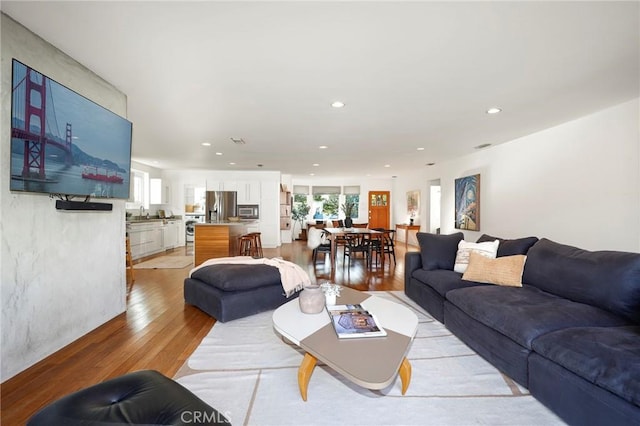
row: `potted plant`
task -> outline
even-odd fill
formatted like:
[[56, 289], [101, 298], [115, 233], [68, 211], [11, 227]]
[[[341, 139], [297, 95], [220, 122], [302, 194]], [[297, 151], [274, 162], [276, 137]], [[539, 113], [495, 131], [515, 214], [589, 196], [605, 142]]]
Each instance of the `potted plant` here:
[[[300, 239], [302, 240], [306, 239], [306, 230], [303, 226], [309, 212], [310, 206], [304, 201], [299, 203], [298, 203], [293, 207], [292, 212], [292, 218], [294, 221], [294, 228], [296, 222], [300, 224], [300, 232], [301, 234]], [[295, 228], [293, 231], [295, 232]]]
[[344, 223], [346, 228], [351, 228], [353, 223], [351, 216], [352, 216], [354, 208], [355, 208], [355, 203], [351, 201], [346, 201], [343, 205], [342, 203], [341, 209], [345, 215], [345, 219]]

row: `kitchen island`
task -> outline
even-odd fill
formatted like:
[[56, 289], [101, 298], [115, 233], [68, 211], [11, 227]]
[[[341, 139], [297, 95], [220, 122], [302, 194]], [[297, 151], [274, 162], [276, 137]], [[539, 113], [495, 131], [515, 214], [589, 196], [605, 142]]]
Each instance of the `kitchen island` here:
[[194, 265], [197, 266], [209, 259], [233, 256], [238, 255], [238, 237], [247, 233], [247, 228], [252, 222], [242, 222], [220, 221], [222, 222], [200, 223], [195, 224], [194, 245]]

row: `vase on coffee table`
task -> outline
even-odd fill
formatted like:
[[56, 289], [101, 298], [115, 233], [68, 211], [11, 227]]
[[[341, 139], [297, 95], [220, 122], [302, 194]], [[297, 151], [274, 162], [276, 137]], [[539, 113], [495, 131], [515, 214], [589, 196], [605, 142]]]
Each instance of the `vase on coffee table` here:
[[303, 289], [298, 297], [300, 309], [303, 313], [310, 314], [315, 314], [320, 313], [324, 309], [325, 303], [325, 295], [320, 286], [318, 285], [312, 285], [304, 288]]

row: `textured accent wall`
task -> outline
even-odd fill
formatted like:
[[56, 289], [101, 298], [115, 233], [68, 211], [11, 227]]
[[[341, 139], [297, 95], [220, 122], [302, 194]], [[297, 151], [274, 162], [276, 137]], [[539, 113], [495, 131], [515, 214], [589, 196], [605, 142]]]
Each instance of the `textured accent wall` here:
[[1, 75], [0, 192], [1, 360], [1, 382], [6, 380], [126, 310], [126, 290], [124, 261], [125, 229], [124, 200], [113, 200], [113, 212], [64, 212], [55, 210], [55, 200], [44, 195], [9, 192], [11, 80], [11, 60], [15, 58], [120, 115], [126, 117], [127, 96], [59, 50], [3, 14], [1, 18]]

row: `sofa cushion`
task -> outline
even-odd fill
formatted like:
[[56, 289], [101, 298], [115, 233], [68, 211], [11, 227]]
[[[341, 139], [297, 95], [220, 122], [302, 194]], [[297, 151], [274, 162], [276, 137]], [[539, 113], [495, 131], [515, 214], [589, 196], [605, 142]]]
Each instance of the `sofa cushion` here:
[[588, 305], [571, 301], [543, 291], [535, 287], [530, 286], [516, 287], [487, 286], [450, 290], [446, 295], [446, 299], [463, 311], [470, 317], [510, 338], [522, 346], [531, 349], [531, 342], [536, 338], [549, 332], [564, 328], [578, 326], [611, 326], [630, 325], [625, 320], [607, 311]]
[[195, 279], [224, 291], [243, 291], [250, 290], [255, 288], [281, 284], [280, 275], [278, 268], [272, 266], [259, 264], [255, 265], [235, 264], [217, 264], [203, 267], [192, 273], [191, 278]]
[[420, 282], [424, 283], [430, 287], [443, 297], [451, 290], [461, 288], [466, 288], [481, 285], [480, 283], [469, 281], [463, 281], [461, 278], [461, 274], [454, 271], [441, 269], [437, 270], [429, 271], [418, 269], [413, 273], [412, 277]]
[[640, 254], [627, 252], [605, 251], [596, 251], [592, 252], [554, 242], [547, 239], [542, 239], [529, 250], [523, 277], [523, 283], [535, 286], [545, 291], [579, 302], [597, 306], [640, 323]]
[[417, 232], [417, 238], [420, 248], [422, 260], [422, 268], [426, 270], [431, 270], [442, 269], [453, 270], [455, 261], [458, 244], [464, 237], [463, 232], [447, 235], [443, 235], [419, 232]]
[[468, 267], [464, 273], [462, 279], [465, 280], [505, 286], [522, 287], [522, 276], [526, 259], [526, 255], [520, 255], [506, 256], [494, 259], [491, 259], [476, 253], [471, 253]]
[[469, 261], [469, 257], [472, 252], [488, 258], [495, 258], [498, 250], [499, 240], [490, 241], [479, 243], [468, 242], [463, 240], [458, 243], [458, 246], [454, 266], [454, 271], [461, 273], [466, 271]]
[[483, 234], [476, 242], [484, 242], [498, 240], [500, 241], [497, 254], [497, 257], [516, 255], [526, 255], [530, 247], [531, 247], [538, 241], [538, 237], [528, 237], [517, 239], [503, 239], [498, 237], [494, 237], [486, 234]]
[[630, 326], [628, 327], [581, 327], [564, 329], [541, 336], [533, 341], [532, 346], [536, 352], [588, 381], [597, 385], [619, 396], [636, 405], [640, 406], [640, 326]]
[[28, 426], [75, 425], [91, 425], [95, 426], [116, 425], [184, 425], [203, 424], [194, 422], [194, 416], [208, 419], [207, 424], [230, 424], [229, 420], [190, 391], [178, 383], [154, 370], [140, 370], [107, 380], [70, 394], [46, 406], [29, 419]]

